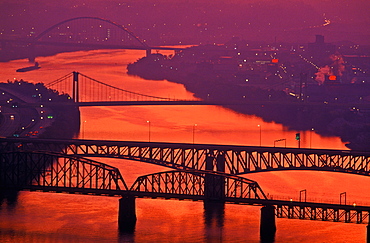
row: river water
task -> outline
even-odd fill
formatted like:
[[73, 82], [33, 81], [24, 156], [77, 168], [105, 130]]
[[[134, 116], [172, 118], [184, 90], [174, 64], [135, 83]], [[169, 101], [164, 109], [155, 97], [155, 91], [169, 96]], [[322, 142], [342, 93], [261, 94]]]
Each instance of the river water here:
[[[32, 192], [20, 192], [15, 202], [4, 202], [0, 208], [0, 242], [260, 242], [259, 235], [260, 207], [226, 204], [222, 213], [205, 213], [203, 203], [199, 202], [153, 199], [136, 199], [138, 221], [133, 235], [120, 234], [117, 229], [118, 198], [80, 195], [59, 194]], [[215, 106], [132, 106], [130, 107], [97, 107], [81, 108], [81, 131], [78, 138], [117, 140], [201, 143], [298, 147], [295, 138], [296, 131], [291, 131], [279, 124], [264, 121], [258, 117], [237, 113], [231, 110]], [[63, 53], [55, 56], [38, 58], [41, 69], [25, 73], [16, 73], [16, 69], [29, 65], [26, 60], [17, 60], [0, 64], [0, 82], [15, 79], [22, 79], [27, 81], [48, 83], [73, 71], [77, 71], [95, 79], [130, 91], [164, 97], [191, 99], [193, 94], [186, 91], [183, 85], [164, 81], [146, 80], [126, 74], [126, 65], [145, 55], [143, 51], [100, 50]], [[370, 205], [370, 196], [363, 193], [370, 190], [370, 181], [368, 177], [327, 172], [286, 171], [258, 173], [246, 176], [258, 182], [265, 193], [281, 199], [298, 198], [300, 190], [307, 190], [307, 201], [339, 203], [340, 193], [346, 192], [348, 204]], [[303, 220], [277, 219], [277, 230], [275, 242], [366, 242], [366, 225], [350, 224]], [[126, 182], [130, 186], [138, 176], [168, 170], [162, 167], [139, 162], [108, 159], [97, 160], [119, 168]], [[347, 149], [338, 137], [322, 137], [313, 131], [301, 132], [301, 147], [315, 148]]]

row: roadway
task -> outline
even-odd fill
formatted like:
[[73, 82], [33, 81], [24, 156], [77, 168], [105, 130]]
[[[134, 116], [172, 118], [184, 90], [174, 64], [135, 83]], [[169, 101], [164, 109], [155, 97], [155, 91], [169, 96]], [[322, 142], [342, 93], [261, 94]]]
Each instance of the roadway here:
[[34, 102], [32, 97], [25, 95], [17, 93], [7, 88], [1, 87], [0, 90], [0, 101], [2, 118], [0, 122], [0, 137], [36, 137], [44, 131], [45, 127], [50, 126], [52, 122], [49, 118], [48, 120], [44, 114], [50, 113], [52, 109], [43, 107], [42, 108], [39, 104], [36, 108], [22, 105], [30, 102]]
[[[274, 106], [281, 107], [279, 106], [302, 107], [336, 107], [352, 109], [370, 109], [370, 103], [340, 103], [330, 102], [332, 103], [324, 102], [290, 102], [268, 101], [250, 101], [246, 102], [240, 101], [223, 101], [201, 100], [148, 100], [146, 101], [99, 101], [77, 102], [58, 102], [48, 103], [48, 106], [61, 106], [59, 105], [68, 106], [78, 106], [82, 107], [93, 106], [136, 106], [159, 105], [206, 105], [229, 106]], [[22, 106], [30, 106], [36, 107], [43, 103], [33, 101]]]

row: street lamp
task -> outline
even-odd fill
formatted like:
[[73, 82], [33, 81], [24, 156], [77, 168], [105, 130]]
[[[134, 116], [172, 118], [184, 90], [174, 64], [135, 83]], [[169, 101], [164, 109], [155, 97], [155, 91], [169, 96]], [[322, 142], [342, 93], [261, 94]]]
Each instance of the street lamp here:
[[150, 143], [150, 131], [151, 133], [150, 128], [150, 122], [151, 121], [147, 120], [148, 126], [148, 140]]
[[307, 190], [305, 189], [300, 191], [299, 200], [301, 202], [306, 202], [306, 200]]
[[193, 127], [193, 134], [192, 132], [193, 138], [192, 136], [193, 140], [193, 144], [194, 144], [195, 138], [195, 128], [197, 125], [198, 124], [194, 124]]
[[88, 121], [84, 120], [83, 127], [83, 132], [82, 136], [83, 134], [82, 138], [84, 139], [85, 129], [85, 123]]
[[346, 192], [342, 192], [344, 193], [340, 193], [340, 205], [342, 205], [342, 202], [345, 206], [346, 204]]
[[259, 129], [259, 133], [260, 145], [261, 147], [262, 141], [262, 135], [261, 126], [262, 125], [258, 124]]
[[312, 134], [314, 130], [314, 128], [311, 128], [310, 137], [310, 150], [312, 147]]

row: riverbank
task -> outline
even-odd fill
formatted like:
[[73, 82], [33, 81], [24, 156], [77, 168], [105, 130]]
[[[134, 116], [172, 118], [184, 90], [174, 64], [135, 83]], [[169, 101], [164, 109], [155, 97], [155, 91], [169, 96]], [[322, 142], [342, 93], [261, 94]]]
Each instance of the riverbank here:
[[[57, 102], [74, 102], [67, 94], [59, 94], [57, 91], [46, 88], [42, 83], [33, 84], [22, 80], [16, 80], [14, 81], [0, 84], [0, 88], [4, 90], [3, 96], [7, 96], [1, 100], [1, 106], [7, 109], [7, 113], [0, 113], [2, 123], [0, 124], [4, 126], [4, 120], [11, 119], [18, 124], [10, 124], [9, 129], [14, 130], [10, 133], [15, 137], [27, 137], [50, 138], [60, 138], [65, 139], [74, 138], [79, 133], [80, 121], [80, 112], [78, 107], [73, 106], [53, 105]], [[38, 103], [41, 107], [30, 106], [31, 103]], [[48, 104], [55, 103], [52, 105]]]
[[[184, 62], [180, 63], [160, 54], [152, 54], [151, 56], [142, 58], [134, 63], [128, 65], [127, 69], [129, 75], [136, 75], [146, 79], [162, 80], [165, 79], [169, 81], [183, 84], [187, 90], [194, 93], [196, 97], [206, 100], [245, 102], [247, 105], [229, 106], [226, 107], [245, 114], [257, 115], [267, 121], [273, 121], [282, 124], [291, 130], [302, 131], [308, 131], [313, 130], [323, 136], [339, 136], [348, 148], [355, 150], [370, 151], [370, 111], [365, 109], [360, 110], [355, 107], [350, 109], [346, 106], [346, 102], [350, 103], [357, 100], [350, 96], [346, 97], [342, 96], [338, 98], [332, 93], [332, 88], [321, 89], [322, 93], [316, 93], [315, 100], [311, 97], [311, 102], [303, 101], [296, 96], [290, 95], [281, 88], [270, 88], [267, 82], [256, 85], [257, 79], [254, 84], [244, 84], [236, 82], [231, 82], [224, 77], [220, 76], [209, 63]], [[342, 100], [343, 97], [343, 106], [329, 106], [324, 103], [326, 99], [337, 100]], [[363, 95], [369, 89], [368, 85], [363, 87], [360, 85], [355, 88]], [[248, 102], [260, 103], [260, 105], [248, 105]], [[323, 105], [311, 105], [313, 102], [321, 102]]]

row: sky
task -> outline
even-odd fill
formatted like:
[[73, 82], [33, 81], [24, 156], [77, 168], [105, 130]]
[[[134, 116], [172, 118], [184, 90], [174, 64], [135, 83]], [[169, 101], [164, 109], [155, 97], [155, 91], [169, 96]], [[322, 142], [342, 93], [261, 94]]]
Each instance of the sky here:
[[366, 0], [273, 0], [212, 0], [131, 0], [127, 1], [117, 0], [110, 1], [102, 0], [67, 0], [61, 1], [33, 0], [0, 0], [0, 37], [6, 35], [26, 35], [32, 32], [39, 33], [54, 24], [70, 18], [85, 16], [105, 18], [125, 26], [142, 39], [153, 45], [162, 44], [188, 44], [211, 43], [224, 43], [236, 36], [246, 40], [270, 42], [296, 42], [305, 43], [314, 41], [315, 34], [322, 34], [328, 42], [350, 41], [359, 44], [369, 44], [370, 34], [370, 1]]

